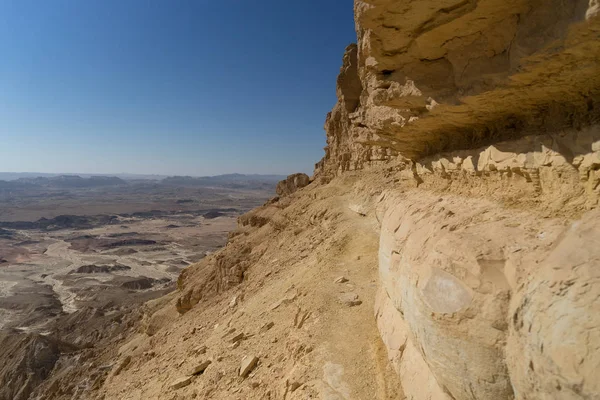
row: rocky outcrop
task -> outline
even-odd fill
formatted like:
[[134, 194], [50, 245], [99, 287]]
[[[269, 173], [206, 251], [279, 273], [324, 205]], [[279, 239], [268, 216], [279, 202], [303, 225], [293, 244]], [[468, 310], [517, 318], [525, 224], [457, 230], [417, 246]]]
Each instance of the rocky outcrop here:
[[310, 178], [306, 174], [302, 173], [299, 173], [288, 176], [285, 180], [280, 181], [277, 185], [276, 192], [278, 196], [285, 196], [295, 192], [295, 191], [306, 186], [310, 183]]
[[244, 279], [244, 275], [249, 266], [259, 257], [264, 250], [264, 246], [251, 246], [255, 243], [234, 244], [230, 242], [227, 251], [220, 252], [203, 260], [182, 272], [178, 280], [178, 287], [184, 291], [177, 301], [176, 306], [178, 311], [182, 314], [188, 311], [201, 300], [206, 299], [241, 283]]
[[[337, 84], [338, 102], [326, 119], [327, 145], [324, 158], [315, 167], [315, 180], [326, 183], [339, 174], [387, 163], [401, 186], [422, 189], [423, 199], [408, 198], [390, 189], [378, 207], [381, 230], [379, 262], [381, 288], [376, 305], [377, 324], [391, 360], [402, 381], [405, 394], [411, 399], [489, 399], [596, 398], [600, 390], [592, 376], [600, 361], [587, 350], [600, 347], [600, 337], [594, 334], [600, 324], [593, 306], [600, 284], [593, 266], [600, 265], [594, 238], [600, 222], [600, 214], [591, 211], [575, 222], [573, 216], [597, 207], [600, 196], [600, 64], [600, 21], [597, 1], [472, 0], [425, 1], [355, 0], [358, 44], [347, 47]], [[365, 217], [369, 213], [369, 199], [350, 204], [350, 209]], [[455, 193], [462, 199], [460, 210], [445, 196]], [[510, 214], [502, 207], [520, 203], [521, 211]], [[503, 205], [475, 201], [479, 196], [498, 201]], [[538, 212], [550, 219], [540, 221]]]
[[[600, 293], [596, 268], [600, 260], [593, 238], [600, 225], [600, 214], [596, 211], [584, 215], [580, 221], [564, 226], [561, 220], [541, 220], [525, 211], [508, 216], [505, 211], [490, 203], [461, 199], [460, 203], [424, 194], [418, 205], [395, 196], [388, 198], [381, 231], [379, 262], [382, 290], [376, 306], [379, 327], [389, 351], [390, 358], [401, 377], [405, 392], [410, 398], [487, 399], [590, 398], [600, 390], [592, 376], [599, 361], [598, 356], [586, 356], [588, 349], [600, 346], [600, 339], [591, 327], [600, 325], [594, 309], [594, 300]], [[419, 381], [413, 381], [413, 376], [420, 376]]]
[[327, 143], [325, 158], [316, 166], [316, 176], [325, 177], [383, 162], [399, 154], [413, 159], [443, 151], [472, 147], [493, 141], [538, 133], [560, 132], [562, 128], [578, 128], [598, 121], [600, 84], [597, 62], [600, 52], [600, 21], [594, 17], [598, 6], [596, 1], [581, 0], [566, 2], [560, 0], [544, 1], [531, 0], [429, 1], [355, 0], [358, 44], [347, 47], [338, 84], [338, 103], [326, 119]]
[[345, 171], [350, 171], [360, 169], [366, 165], [375, 165], [380, 162], [388, 160], [398, 153], [392, 149], [374, 145], [375, 142], [381, 139], [379, 135], [365, 125], [355, 121], [354, 117], [361, 107], [361, 97], [367, 92], [359, 75], [358, 46], [354, 44], [347, 47], [343, 58], [343, 62], [337, 82], [337, 92], [338, 102], [333, 109], [327, 116], [325, 127], [327, 134], [327, 145], [325, 149], [325, 156], [315, 167], [315, 176], [323, 178], [336, 175]]

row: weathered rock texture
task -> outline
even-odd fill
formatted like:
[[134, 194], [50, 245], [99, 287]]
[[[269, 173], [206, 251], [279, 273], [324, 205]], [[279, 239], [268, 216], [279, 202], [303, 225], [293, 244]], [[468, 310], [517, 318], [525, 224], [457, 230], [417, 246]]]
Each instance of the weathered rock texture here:
[[280, 181], [277, 185], [276, 191], [279, 196], [285, 196], [290, 194], [301, 188], [306, 186], [310, 183], [310, 179], [307, 174], [302, 173], [299, 173], [288, 176], [285, 180]]
[[316, 166], [316, 174], [324, 177], [385, 161], [398, 153], [412, 158], [447, 150], [471, 147], [504, 138], [511, 138], [532, 134], [558, 132], [564, 128], [579, 128], [598, 120], [600, 79], [597, 60], [600, 56], [600, 20], [594, 17], [598, 7], [596, 0], [549, 0], [446, 0], [442, 1], [374, 0], [363, 1], [355, 0], [358, 44], [347, 47], [337, 87], [338, 103], [328, 117], [325, 127], [328, 134], [325, 158]]
[[[596, 209], [600, 192], [600, 21], [597, 1], [471, 0], [422, 1], [355, 0], [358, 44], [347, 47], [337, 84], [338, 102], [326, 120], [327, 142], [325, 158], [316, 165], [315, 178], [325, 182], [341, 173], [379, 164], [401, 162], [398, 182], [424, 190], [444, 190], [461, 194], [468, 211], [458, 212], [445, 199], [425, 195], [415, 204], [394, 193], [379, 207], [382, 224], [379, 260], [382, 289], [376, 307], [379, 329], [409, 399], [588, 399], [600, 397], [600, 387], [593, 377], [600, 364], [597, 307], [600, 290], [597, 234], [599, 213], [586, 214], [581, 221], [564, 227], [560, 221], [548, 222], [526, 213], [512, 215], [479, 202], [471, 203], [468, 197], [485, 193], [491, 199], [531, 205], [549, 217], [563, 214], [566, 209]], [[349, 207], [362, 215], [368, 214], [366, 204], [354, 204]]]
[[[600, 345], [600, 337], [594, 331], [599, 326], [596, 299], [600, 294], [597, 268], [600, 262], [597, 240], [600, 218], [597, 211], [585, 214], [580, 221], [564, 226], [561, 221], [539, 219], [525, 212], [515, 212], [511, 215], [493, 205], [462, 199], [460, 205], [437, 196], [424, 196], [417, 205], [399, 197], [390, 197], [383, 220], [380, 245], [380, 275], [383, 288], [376, 307], [380, 330], [389, 348], [391, 358], [402, 379], [405, 393], [415, 399], [440, 398], [467, 399], [509, 399], [515, 396], [522, 399], [561, 398], [585, 399], [600, 394], [600, 387], [593, 377], [597, 370], [600, 356], [588, 354]], [[428, 384], [413, 380], [411, 376], [418, 376]]]
[[[380, 288], [375, 303], [377, 327], [406, 397], [414, 400], [598, 399], [600, 386], [595, 376], [600, 368], [600, 252], [600, 213], [596, 210], [600, 196], [600, 23], [597, 1], [478, 0], [410, 1], [398, 0], [356, 0], [355, 4], [358, 44], [347, 46], [337, 84], [338, 102], [326, 119], [327, 143], [324, 159], [315, 166], [316, 184], [328, 183], [345, 172], [369, 168], [377, 179], [365, 172], [355, 175], [357, 183], [346, 207], [359, 218], [375, 221], [380, 228], [379, 257]], [[299, 211], [291, 193], [308, 183], [308, 177], [291, 176], [277, 187], [281, 198], [240, 218], [240, 228], [225, 251], [182, 273], [179, 311], [188, 311], [206, 295], [219, 292], [242, 282], [271, 250], [268, 241], [285, 249], [292, 245], [271, 237], [289, 232], [293, 210]], [[337, 225], [322, 222], [327, 210], [303, 217], [311, 224], [326, 226], [334, 236]], [[350, 290], [338, 298], [359, 299]]]

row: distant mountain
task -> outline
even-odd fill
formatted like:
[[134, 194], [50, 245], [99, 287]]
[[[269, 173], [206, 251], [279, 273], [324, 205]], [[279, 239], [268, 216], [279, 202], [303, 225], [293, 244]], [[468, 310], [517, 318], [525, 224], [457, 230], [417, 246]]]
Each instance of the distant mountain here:
[[[106, 174], [95, 174], [73, 173], [50, 173], [28, 172], [0, 172], [0, 180], [7, 181], [17, 180], [20, 178], [30, 178], [45, 177], [49, 178], [61, 176], [78, 176], [84, 178], [103, 176], [109, 176]], [[120, 174], [110, 174], [110, 176], [114, 176], [126, 180], [159, 180], [165, 178], [167, 175], [138, 174], [118, 173]]]
[[28, 182], [18, 181], [6, 181], [0, 180], [0, 191], [3, 190], [8, 190], [6, 191], [34, 188], [36, 187], [36, 185]]
[[13, 182], [17, 183], [30, 184], [39, 186], [65, 189], [74, 188], [89, 188], [111, 186], [122, 185], [126, 185], [127, 182], [117, 177], [99, 176], [92, 176], [88, 178], [83, 178], [76, 175], [62, 175], [55, 177], [46, 177], [24, 178], [20, 178]]
[[262, 190], [274, 191], [278, 182], [286, 178], [282, 175], [266, 175], [224, 174], [224, 175], [200, 177], [180, 176], [163, 177], [163, 179], [124, 179], [114, 176], [99, 176], [95, 175], [84, 177], [77, 175], [40, 176], [23, 176], [10, 180], [0, 180], [0, 194], [16, 195], [25, 191], [41, 192], [49, 190], [91, 189], [98, 188], [128, 186], [143, 188], [149, 185], [155, 186], [205, 188], [216, 188]]
[[280, 175], [263, 175], [226, 174], [222, 175], [205, 177], [177, 176], [167, 177], [160, 182], [166, 185], [194, 187], [208, 187], [243, 188], [264, 188], [266, 189], [274, 187], [278, 182], [287, 177]]

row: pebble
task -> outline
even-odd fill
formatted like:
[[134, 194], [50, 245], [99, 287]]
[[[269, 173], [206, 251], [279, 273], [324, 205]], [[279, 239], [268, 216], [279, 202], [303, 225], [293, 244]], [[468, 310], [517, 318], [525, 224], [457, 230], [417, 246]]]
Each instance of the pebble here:
[[345, 293], [339, 296], [339, 299], [340, 303], [349, 307], [357, 306], [362, 304], [362, 302], [357, 294], [353, 292], [348, 292], [350, 293]]

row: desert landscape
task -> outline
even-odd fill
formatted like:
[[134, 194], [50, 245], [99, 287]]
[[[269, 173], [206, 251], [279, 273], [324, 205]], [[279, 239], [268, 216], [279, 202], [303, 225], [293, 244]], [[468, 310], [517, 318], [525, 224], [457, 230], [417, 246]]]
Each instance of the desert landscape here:
[[118, 178], [65, 176], [46, 178], [21, 178], [11, 181], [0, 181], [0, 323], [0, 327], [49, 335], [56, 319], [84, 308], [90, 308], [110, 312], [132, 303], [145, 301], [172, 291], [181, 270], [218, 249], [226, 243], [228, 232], [235, 227], [237, 217], [273, 196], [277, 177], [249, 177], [240, 175], [207, 179], [173, 177], [160, 180], [123, 180]]
[[[418, 0], [353, 0], [356, 41], [344, 50], [335, 90], [337, 101], [325, 119], [326, 147], [311, 176], [300, 172], [287, 176], [227, 175], [201, 178], [181, 177], [19, 176], [0, 183], [0, 400], [186, 400], [190, 399], [273, 400], [600, 400], [600, 3], [596, 0]], [[227, 119], [244, 121], [242, 107], [227, 107]], [[298, 78], [281, 67], [286, 79]], [[320, 2], [311, 15], [324, 12]], [[269, 147], [265, 138], [255, 150]]]

